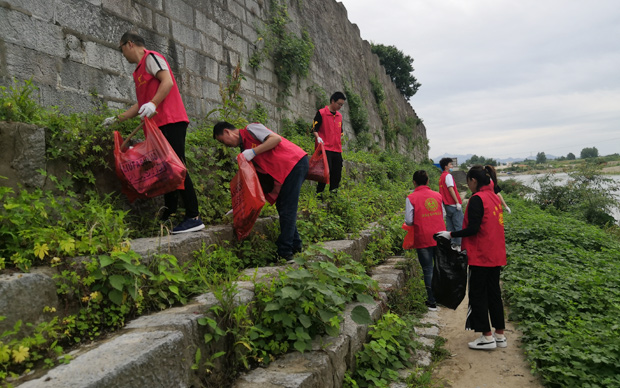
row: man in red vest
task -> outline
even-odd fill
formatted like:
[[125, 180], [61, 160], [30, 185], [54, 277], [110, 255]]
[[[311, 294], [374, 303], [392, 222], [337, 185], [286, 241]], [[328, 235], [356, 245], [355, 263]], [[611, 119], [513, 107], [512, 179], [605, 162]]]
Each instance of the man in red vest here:
[[437, 243], [433, 236], [437, 233], [445, 229], [442, 207], [442, 199], [440, 194], [432, 190], [428, 187], [428, 176], [425, 170], [420, 170], [413, 173], [414, 192], [407, 197], [405, 207], [405, 224], [414, 226], [414, 248], [416, 248], [418, 259], [422, 268], [424, 281], [427, 293], [427, 297], [426, 304], [430, 311], [437, 311], [436, 301], [431, 288], [433, 269], [433, 261]]
[[[138, 102], [118, 116], [105, 119], [103, 125], [109, 125], [117, 121], [124, 121], [139, 115], [142, 119], [148, 117], [153, 119], [179, 158], [186, 164], [185, 155], [185, 140], [186, 132], [189, 122], [174, 76], [167, 61], [160, 53], [146, 49], [144, 39], [135, 32], [129, 31], [122, 36], [119, 45], [119, 49], [128, 62], [137, 64], [133, 74]], [[165, 208], [160, 217], [160, 221], [167, 222], [171, 215], [177, 211], [179, 193], [181, 195], [185, 208], [185, 220], [173, 228], [172, 234], [197, 231], [205, 227], [199, 216], [198, 203], [192, 181], [188, 171], [184, 183], [184, 190], [176, 190], [164, 195]]]
[[[343, 134], [342, 121], [342, 116], [339, 112], [346, 100], [345, 95], [341, 92], [335, 92], [330, 99], [330, 104], [317, 111], [314, 120], [312, 129], [315, 137], [315, 146], [322, 143], [326, 152], [330, 176], [330, 192], [336, 193], [341, 179], [342, 164], [343, 166], [341, 138]], [[317, 186], [317, 193], [321, 193], [324, 191], [326, 184], [319, 182]]]
[[257, 123], [250, 124], [243, 129], [237, 129], [231, 124], [227, 122], [218, 122], [213, 129], [213, 138], [229, 147], [240, 147], [245, 159], [251, 162], [282, 185], [276, 201], [276, 208], [279, 214], [280, 234], [276, 242], [278, 255], [287, 261], [296, 253], [302, 251], [302, 241], [297, 230], [296, 223], [298, 204], [301, 187], [308, 172], [309, 162], [306, 152], [293, 143], [268, 129], [263, 124]]
[[[447, 231], [460, 231], [462, 228], [463, 220], [464, 216], [462, 210], [462, 202], [453, 177], [450, 173], [452, 171], [453, 161], [451, 158], [442, 158], [439, 164], [443, 172], [439, 180], [439, 193], [441, 194], [443, 203], [446, 213], [446, 227]], [[460, 250], [461, 242], [461, 238], [452, 238], [452, 248]]]

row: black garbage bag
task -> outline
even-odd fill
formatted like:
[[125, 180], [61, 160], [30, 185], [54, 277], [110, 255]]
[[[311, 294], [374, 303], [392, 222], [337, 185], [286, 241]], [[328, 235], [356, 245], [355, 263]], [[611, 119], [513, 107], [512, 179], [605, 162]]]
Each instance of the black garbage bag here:
[[467, 266], [468, 264], [466, 251], [459, 252], [452, 249], [450, 240], [436, 235], [433, 237], [437, 242], [437, 246], [434, 264], [432, 282], [432, 290], [437, 303], [452, 309], [456, 309], [465, 297], [467, 282]]

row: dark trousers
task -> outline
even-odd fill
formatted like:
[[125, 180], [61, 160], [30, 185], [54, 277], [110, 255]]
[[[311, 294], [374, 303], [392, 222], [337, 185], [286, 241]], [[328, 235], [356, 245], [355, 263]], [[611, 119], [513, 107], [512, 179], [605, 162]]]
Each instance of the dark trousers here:
[[276, 203], [276, 208], [279, 214], [280, 234], [276, 242], [278, 254], [283, 257], [290, 257], [296, 251], [301, 250], [302, 246], [302, 241], [299, 235], [296, 224], [299, 197], [301, 188], [309, 169], [309, 161], [307, 156], [303, 156], [288, 175], [282, 185]]
[[431, 247], [423, 248], [418, 248], [416, 249], [419, 262], [421, 266], [423, 273], [423, 278], [425, 286], [427, 293], [427, 302], [431, 304], [435, 304], [436, 302], [432, 290], [433, 261], [436, 248], [435, 245]]
[[[341, 175], [343, 163], [342, 154], [339, 152], [329, 151], [325, 151], [329, 169], [330, 177], [330, 191], [333, 192], [337, 191], [341, 180]], [[324, 191], [326, 184], [319, 182], [317, 186], [317, 193], [320, 193]]]
[[[497, 330], [501, 330], [505, 329], [504, 313], [500, 287], [500, 277], [501, 267], [483, 267], [470, 265], [468, 273], [469, 305], [466, 323], [466, 329], [478, 332], [487, 332], [491, 331], [491, 326]], [[489, 316], [491, 321], [491, 325], [489, 325]]]
[[[183, 201], [185, 208], [185, 218], [194, 218], [199, 215], [197, 198], [189, 172], [187, 172], [184, 183], [184, 190], [175, 190], [164, 195], [165, 206], [167, 207], [166, 214], [170, 214], [177, 211], [179, 193]], [[185, 152], [185, 140], [188, 123], [184, 122], [179, 122], [162, 126], [159, 128], [181, 161], [186, 165]]]

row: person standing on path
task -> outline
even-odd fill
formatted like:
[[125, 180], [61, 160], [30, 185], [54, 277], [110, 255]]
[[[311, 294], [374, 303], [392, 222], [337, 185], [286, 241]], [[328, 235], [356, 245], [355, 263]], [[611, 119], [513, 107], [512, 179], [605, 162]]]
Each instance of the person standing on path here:
[[[473, 194], [467, 204], [466, 215], [462, 230], [454, 232], [442, 231], [438, 235], [445, 238], [463, 237], [462, 248], [467, 250], [469, 269], [468, 277], [469, 305], [466, 321], [466, 329], [483, 333], [480, 337], [473, 341], [468, 343], [469, 348], [488, 350], [498, 347], [507, 348], [507, 340], [504, 334], [505, 325], [503, 304], [501, 296], [500, 281], [501, 268], [506, 265], [506, 252], [503, 213], [499, 197], [494, 193], [490, 169], [477, 164], [467, 172], [467, 184]], [[495, 334], [490, 330], [495, 327]]]
[[423, 271], [423, 278], [427, 294], [427, 299], [425, 303], [430, 311], [437, 311], [436, 301], [432, 291], [433, 260], [434, 260], [437, 242], [433, 237], [435, 234], [445, 229], [445, 225], [443, 215], [441, 194], [430, 189], [428, 185], [429, 179], [426, 170], [417, 170], [413, 175], [414, 191], [406, 198], [405, 209], [405, 224], [410, 226], [413, 225], [414, 241], [414, 247], [417, 253], [418, 259]]
[[213, 129], [213, 137], [221, 143], [229, 147], [240, 147], [246, 160], [253, 163], [276, 181], [282, 184], [276, 202], [276, 207], [279, 216], [280, 234], [276, 242], [278, 256], [288, 261], [294, 254], [302, 251], [302, 241], [298, 232], [296, 224], [298, 204], [301, 187], [309, 170], [309, 162], [306, 152], [293, 143], [270, 130], [260, 123], [252, 123], [241, 129], [237, 129], [230, 123], [223, 121], [217, 123]]
[[[146, 49], [144, 39], [137, 32], [129, 31], [120, 38], [119, 49], [128, 62], [137, 64], [133, 74], [138, 102], [118, 116], [105, 119], [103, 125], [109, 125], [116, 121], [124, 121], [139, 115], [142, 119], [148, 117], [153, 119], [181, 161], [186, 165], [185, 152], [185, 138], [189, 120], [174, 76], [167, 61], [160, 53]], [[164, 194], [165, 208], [160, 217], [160, 221], [165, 222], [177, 211], [179, 193], [183, 201], [185, 208], [185, 216], [183, 221], [173, 229], [172, 234], [197, 231], [205, 227], [199, 216], [198, 203], [192, 181], [188, 171], [184, 183], [184, 190], [177, 190]]]
[[[341, 92], [335, 92], [330, 98], [330, 104], [317, 111], [314, 120], [312, 130], [315, 137], [315, 149], [319, 143], [323, 143], [328, 163], [330, 176], [329, 189], [330, 193], [336, 193], [340, 183], [343, 162], [342, 155], [342, 146], [341, 141], [343, 133], [342, 122], [342, 116], [339, 111], [345, 103], [346, 99], [345, 95]], [[326, 183], [319, 182], [317, 186], [317, 194], [320, 194], [325, 190]]]
[[[449, 231], [458, 231], [462, 229], [463, 222], [462, 201], [453, 177], [450, 173], [453, 167], [453, 160], [450, 158], [442, 158], [439, 163], [442, 171], [439, 181], [439, 192], [441, 195], [446, 214], [446, 229]], [[461, 238], [454, 238], [451, 240], [453, 249], [461, 250]]]

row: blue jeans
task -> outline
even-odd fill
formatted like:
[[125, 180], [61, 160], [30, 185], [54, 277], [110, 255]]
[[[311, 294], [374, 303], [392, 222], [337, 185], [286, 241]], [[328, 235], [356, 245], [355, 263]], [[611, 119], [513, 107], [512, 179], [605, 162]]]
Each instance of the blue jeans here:
[[[446, 230], [451, 232], [458, 231], [462, 230], [463, 221], [464, 217], [463, 212], [459, 210], [457, 210], [456, 206], [444, 205], [446, 212]], [[452, 244], [461, 245], [461, 237], [457, 238], [454, 238], [451, 240]]]
[[423, 274], [423, 278], [425, 286], [427, 293], [427, 300], [429, 304], [435, 304], [436, 302], [432, 290], [431, 283], [432, 285], [433, 265], [433, 260], [435, 252], [436, 247], [432, 246], [434, 247], [420, 248], [416, 249], [419, 262], [422, 268]]
[[298, 204], [301, 187], [308, 172], [309, 166], [308, 156], [304, 156], [295, 166], [288, 175], [282, 185], [276, 203], [276, 208], [279, 214], [280, 234], [276, 242], [278, 254], [283, 257], [289, 257], [293, 255], [294, 251], [301, 250], [302, 246], [302, 241], [297, 230], [296, 223]]

